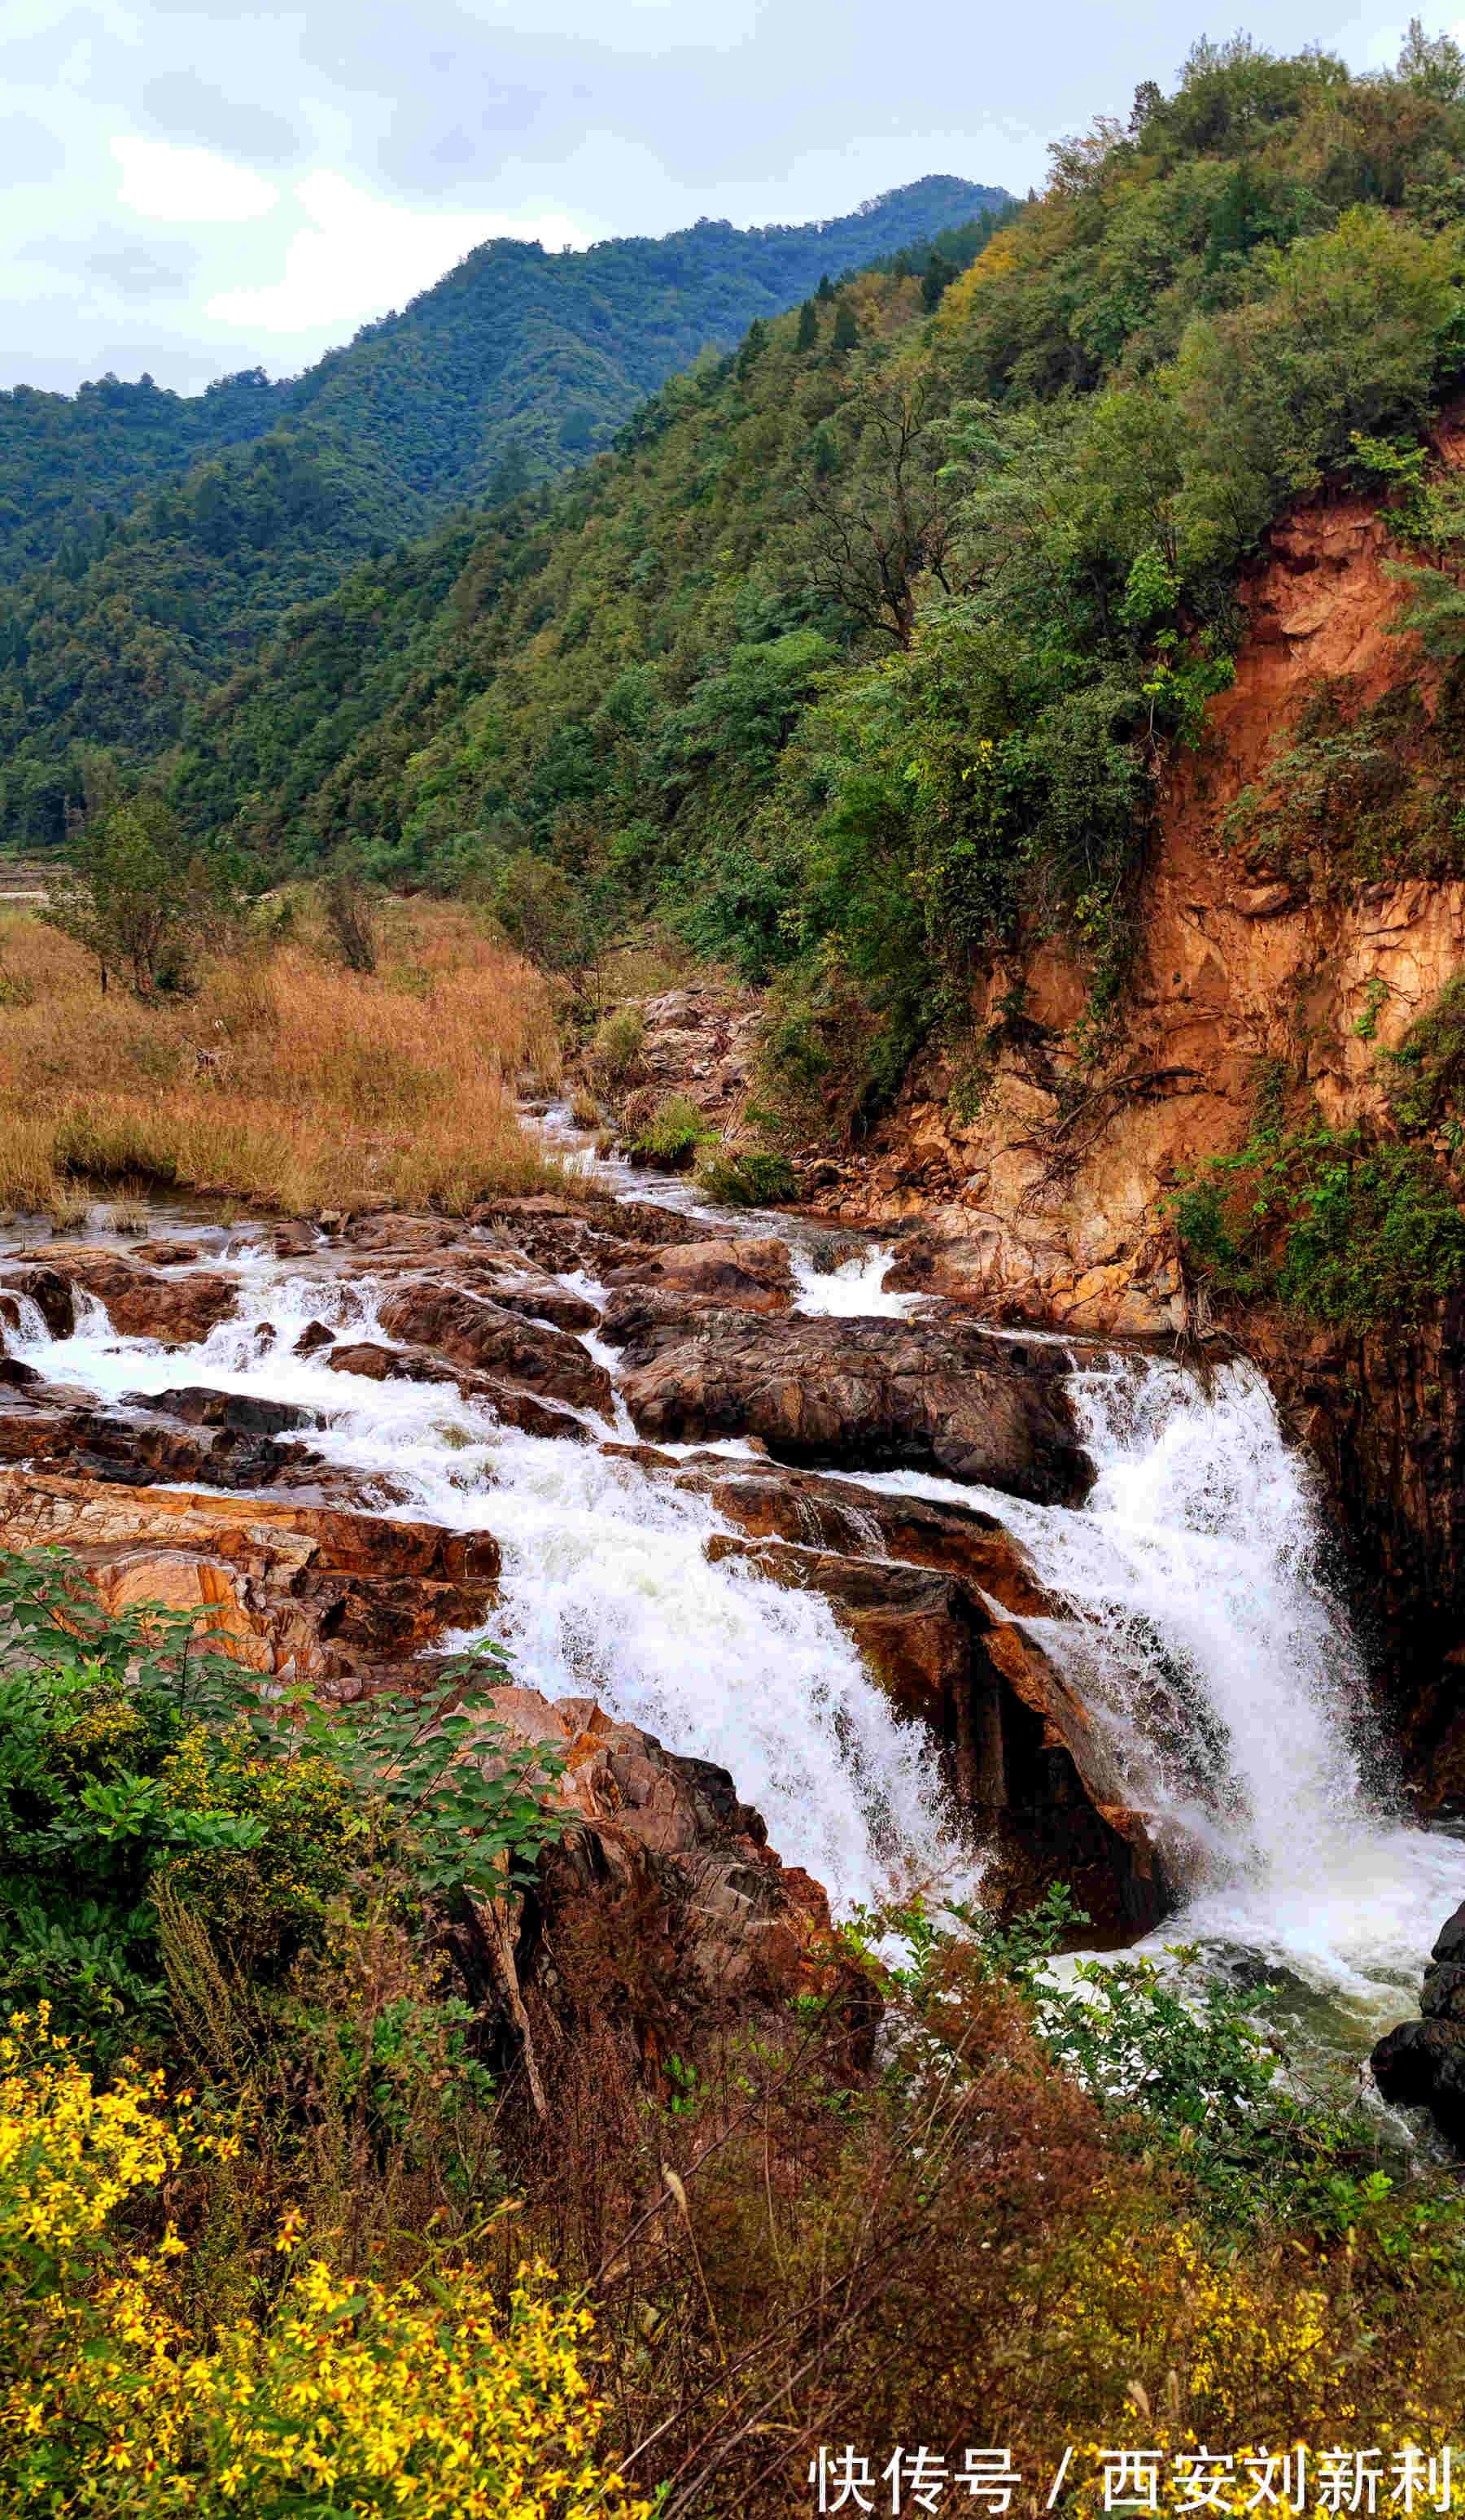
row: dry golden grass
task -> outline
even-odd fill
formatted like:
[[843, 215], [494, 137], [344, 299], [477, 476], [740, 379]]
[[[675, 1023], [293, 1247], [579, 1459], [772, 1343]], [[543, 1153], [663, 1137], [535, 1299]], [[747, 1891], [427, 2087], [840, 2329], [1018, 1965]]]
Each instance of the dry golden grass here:
[[545, 1168], [515, 1118], [514, 1084], [526, 1070], [553, 1079], [559, 1062], [552, 1010], [543, 982], [462, 904], [410, 903], [386, 907], [380, 970], [370, 977], [349, 973], [321, 955], [308, 914], [288, 941], [206, 966], [193, 998], [145, 1006], [114, 983], [104, 998], [90, 958], [27, 914], [0, 914], [0, 1203], [28, 1210], [64, 1208], [86, 1184], [189, 1191], [285, 1211], [435, 1205], [460, 1213], [484, 1194], [533, 1188]]

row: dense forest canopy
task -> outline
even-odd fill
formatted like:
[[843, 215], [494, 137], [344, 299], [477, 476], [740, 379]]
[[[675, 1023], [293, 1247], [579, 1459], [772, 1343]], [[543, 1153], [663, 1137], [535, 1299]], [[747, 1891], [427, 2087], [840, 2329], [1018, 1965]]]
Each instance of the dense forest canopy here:
[[403, 309], [367, 326], [297, 379], [270, 382], [258, 368], [223, 378], [195, 398], [107, 376], [70, 397], [23, 385], [0, 393], [0, 583], [23, 575], [127, 504], [140, 487], [294, 420], [339, 428], [362, 456], [375, 455], [432, 519], [462, 500], [489, 496], [505, 463], [528, 479], [562, 471], [605, 441], [640, 399], [706, 347], [730, 348], [755, 319], [784, 311], [830, 274], [869, 262], [1004, 206], [1006, 193], [957, 178], [930, 177], [889, 193], [842, 218], [742, 231], [710, 219], [662, 239], [616, 239], [577, 252], [506, 238], [487, 241]]
[[180, 739], [188, 710], [256, 650], [290, 609], [434, 526], [572, 469], [675, 368], [711, 343], [724, 348], [854, 257], [916, 253], [927, 293], [944, 287], [990, 234], [1007, 197], [955, 179], [929, 178], [836, 221], [744, 233], [713, 221], [661, 242], [627, 240], [572, 255], [502, 241], [469, 255], [448, 278], [290, 385], [270, 385], [257, 370], [225, 381], [195, 401], [108, 379], [70, 400], [21, 389], [0, 397], [0, 847], [43, 848], [59, 841], [66, 798], [79, 791], [78, 743], [114, 747], [134, 766], [155, 760]]

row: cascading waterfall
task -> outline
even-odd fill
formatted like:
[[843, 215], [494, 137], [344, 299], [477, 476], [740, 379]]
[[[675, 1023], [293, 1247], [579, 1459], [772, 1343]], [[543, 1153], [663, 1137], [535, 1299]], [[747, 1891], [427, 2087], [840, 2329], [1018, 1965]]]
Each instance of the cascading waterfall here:
[[1443, 1917], [1465, 1894], [1465, 1848], [1448, 1835], [1406, 1826], [1377, 1751], [1363, 1658], [1326, 1575], [1327, 1542], [1314, 1480], [1304, 1458], [1285, 1444], [1268, 1388], [1249, 1364], [1226, 1364], [1209, 1381], [1166, 1360], [1113, 1357], [1076, 1370], [1069, 1386], [1097, 1480], [1082, 1508], [1041, 1508], [936, 1478], [884, 1473], [867, 1484], [989, 1508], [1026, 1546], [1038, 1581], [1068, 1615], [1027, 1623], [1095, 1714], [1131, 1802], [1147, 1814], [1184, 1887], [1184, 1907], [1157, 1940], [1197, 1942], [1358, 2004], [1360, 2030], [1380, 2012], [1398, 2017], [1396, 1990], [1415, 1996], [1423, 1960]]
[[[760, 1809], [779, 1854], [814, 1873], [842, 1911], [922, 1885], [975, 1891], [978, 1873], [956, 1841], [923, 1728], [897, 1719], [821, 1598], [785, 1590], [737, 1562], [709, 1563], [705, 1541], [730, 1529], [706, 1498], [681, 1493], [595, 1447], [521, 1435], [446, 1385], [368, 1381], [292, 1353], [295, 1340], [312, 1317], [362, 1339], [394, 1346], [376, 1316], [384, 1287], [247, 1255], [225, 1263], [240, 1275], [239, 1314], [187, 1353], [112, 1333], [100, 1306], [72, 1338], [51, 1341], [37, 1316], [22, 1350], [51, 1380], [80, 1385], [115, 1410], [127, 1392], [157, 1393], [188, 1382], [293, 1403], [321, 1414], [310, 1443], [327, 1461], [373, 1480], [384, 1510], [424, 1516], [450, 1529], [491, 1529], [503, 1552], [502, 1604], [484, 1632], [512, 1648], [518, 1678], [551, 1696], [587, 1693], [679, 1750], [728, 1767], [744, 1799]], [[619, 1360], [590, 1333], [583, 1343], [614, 1371]], [[595, 1295], [594, 1282], [578, 1275], [563, 1282]], [[710, 1448], [736, 1459], [748, 1448], [732, 1443]]]
[[[1465, 1893], [1465, 1846], [1404, 1825], [1370, 1761], [1366, 1675], [1325, 1575], [1323, 1528], [1305, 1462], [1284, 1443], [1265, 1383], [1246, 1365], [1222, 1367], [1209, 1384], [1169, 1362], [1114, 1357], [1076, 1369], [1070, 1387], [1098, 1478], [1082, 1508], [1045, 1508], [917, 1473], [851, 1474], [864, 1484], [987, 1507], [1012, 1528], [1065, 1617], [1031, 1623], [1095, 1712], [1133, 1804], [1147, 1812], [1186, 1881], [1186, 1906], [1162, 1939], [1199, 1939], [1225, 1957], [1281, 1970], [1375, 2026], [1406, 2009], [1438, 1924]], [[386, 1344], [371, 1280], [238, 1254], [239, 1314], [187, 1355], [111, 1333], [100, 1305], [85, 1303], [75, 1336], [54, 1342], [27, 1309], [18, 1343], [52, 1380], [81, 1384], [105, 1403], [193, 1380], [318, 1410], [318, 1452], [375, 1483], [382, 1508], [494, 1532], [505, 1552], [503, 1596], [489, 1632], [512, 1648], [521, 1678], [551, 1694], [589, 1692], [676, 1748], [720, 1762], [766, 1818], [774, 1846], [822, 1879], [839, 1909], [921, 1882], [969, 1895], [976, 1878], [948, 1820], [925, 1733], [896, 1720], [820, 1598], [782, 1590], [733, 1558], [710, 1565], [704, 1543], [724, 1525], [711, 1506], [599, 1449], [519, 1435], [448, 1386], [368, 1382], [291, 1352], [310, 1317]], [[825, 1270], [795, 1252], [800, 1308], [829, 1313], [904, 1312], [920, 1299], [884, 1294], [882, 1251]], [[584, 1344], [614, 1372], [618, 1360], [590, 1333]]]

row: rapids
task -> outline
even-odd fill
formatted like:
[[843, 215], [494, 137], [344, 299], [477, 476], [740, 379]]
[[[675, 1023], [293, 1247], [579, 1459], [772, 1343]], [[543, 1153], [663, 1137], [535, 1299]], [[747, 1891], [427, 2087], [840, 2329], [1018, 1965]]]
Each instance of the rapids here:
[[[1008, 1524], [1068, 1618], [1031, 1623], [1101, 1723], [1129, 1798], [1148, 1818], [1183, 1895], [1156, 1946], [1192, 1941], [1248, 1984], [1265, 1974], [1318, 2051], [1357, 2059], [1384, 2028], [1412, 2010], [1430, 1942], [1465, 1891], [1465, 1844], [1409, 1824], [1380, 1755], [1363, 1659], [1328, 1576], [1323, 1519], [1308, 1464], [1285, 1444], [1265, 1382], [1242, 1363], [1201, 1378], [1166, 1360], [1114, 1353], [1074, 1362], [1069, 1385], [1097, 1480], [1083, 1508], [1042, 1508], [916, 1472], [858, 1473], [861, 1483], [987, 1508]], [[31, 1307], [13, 1345], [47, 1375], [124, 1415], [124, 1395], [191, 1382], [300, 1404], [320, 1414], [314, 1448], [368, 1482], [381, 1509], [495, 1533], [504, 1553], [502, 1598], [487, 1632], [511, 1649], [520, 1678], [551, 1695], [588, 1691], [675, 1749], [718, 1761], [766, 1819], [772, 1845], [824, 1882], [837, 1912], [912, 1887], [969, 1897], [981, 1866], [959, 1839], [921, 1729], [896, 1718], [821, 1598], [782, 1589], [732, 1559], [710, 1564], [704, 1543], [723, 1525], [708, 1499], [679, 1493], [598, 1448], [519, 1434], [447, 1386], [361, 1380], [291, 1352], [309, 1318], [388, 1345], [376, 1313], [385, 1289], [335, 1252], [288, 1261], [190, 1224], [210, 1267], [237, 1274], [238, 1313], [187, 1353], [114, 1333], [92, 1299], [71, 1338], [53, 1340]], [[888, 1250], [835, 1245], [796, 1220], [698, 1210], [691, 1190], [585, 1158], [621, 1192], [705, 1213], [710, 1231], [777, 1231], [792, 1241], [800, 1309], [843, 1316], [908, 1313], [921, 1298], [885, 1292]], [[584, 1344], [615, 1375], [619, 1360], [589, 1331]], [[595, 1282], [577, 1274], [563, 1282], [594, 1298]], [[618, 1396], [618, 1434], [632, 1431]]]

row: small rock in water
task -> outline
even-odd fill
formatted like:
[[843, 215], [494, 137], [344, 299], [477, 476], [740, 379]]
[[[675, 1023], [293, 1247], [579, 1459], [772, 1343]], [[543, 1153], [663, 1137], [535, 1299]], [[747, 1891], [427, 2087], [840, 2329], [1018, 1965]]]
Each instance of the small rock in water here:
[[317, 1320], [311, 1320], [294, 1344], [293, 1353], [300, 1357], [305, 1357], [333, 1344], [335, 1334]]

